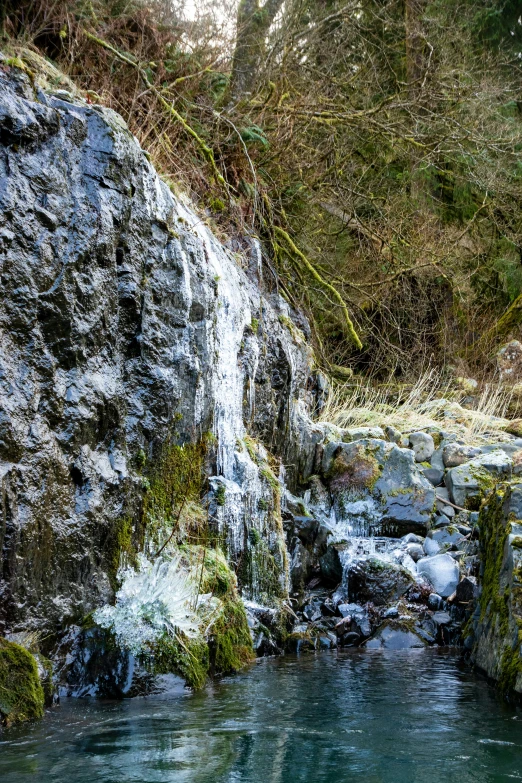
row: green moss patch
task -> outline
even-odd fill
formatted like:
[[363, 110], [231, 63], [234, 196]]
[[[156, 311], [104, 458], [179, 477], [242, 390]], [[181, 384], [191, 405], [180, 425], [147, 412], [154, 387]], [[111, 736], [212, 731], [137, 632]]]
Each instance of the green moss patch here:
[[0, 716], [4, 724], [9, 726], [13, 723], [40, 718], [43, 714], [44, 702], [44, 692], [39, 678], [36, 660], [25, 648], [17, 644], [0, 638]]

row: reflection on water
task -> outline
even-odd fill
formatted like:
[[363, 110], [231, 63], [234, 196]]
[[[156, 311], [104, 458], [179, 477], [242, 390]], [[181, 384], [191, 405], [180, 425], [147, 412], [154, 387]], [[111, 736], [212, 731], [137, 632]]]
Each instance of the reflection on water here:
[[112, 703], [69, 700], [39, 724], [11, 729], [0, 736], [0, 782], [5, 783], [39, 782], [54, 783], [210, 783], [410, 783], [489, 782], [522, 780], [522, 714], [499, 701], [486, 682], [459, 668], [458, 659], [444, 652], [422, 651], [321, 653], [315, 656], [263, 660], [238, 677], [228, 679], [199, 694], [189, 693]]

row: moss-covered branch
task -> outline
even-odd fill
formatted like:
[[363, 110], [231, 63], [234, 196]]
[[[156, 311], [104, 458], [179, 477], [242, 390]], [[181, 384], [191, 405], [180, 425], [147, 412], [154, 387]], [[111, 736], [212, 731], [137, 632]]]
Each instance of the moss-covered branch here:
[[298, 261], [300, 261], [318, 284], [325, 290], [328, 291], [339, 305], [342, 312], [346, 330], [351, 340], [360, 351], [363, 347], [360, 338], [356, 332], [345, 302], [338, 290], [324, 279], [317, 270], [301, 251], [297, 247], [287, 232], [281, 228], [276, 226], [274, 229], [275, 234], [285, 242], [286, 246], [284, 249], [287, 255], [296, 266]]
[[112, 53], [121, 61], [131, 66], [137, 71], [147, 87], [155, 96], [166, 112], [172, 116], [183, 128], [186, 133], [193, 138], [205, 158], [211, 167], [214, 176], [217, 182], [226, 188], [226, 182], [217, 167], [212, 149], [206, 143], [166, 99], [162, 96], [160, 92], [150, 80], [145, 70], [135, 61], [130, 57], [120, 52], [114, 47], [106, 41], [85, 30], [84, 31], [86, 37]]

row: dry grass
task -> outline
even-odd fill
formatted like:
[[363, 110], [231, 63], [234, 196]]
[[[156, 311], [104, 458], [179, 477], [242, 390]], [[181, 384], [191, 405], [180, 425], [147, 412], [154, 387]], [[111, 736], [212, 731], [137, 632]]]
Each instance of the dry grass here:
[[333, 386], [326, 405], [321, 412], [320, 421], [332, 423], [342, 428], [361, 426], [391, 426], [405, 433], [433, 428], [456, 434], [468, 443], [508, 439], [504, 431], [508, 421], [506, 415], [512, 396], [510, 388], [497, 384], [485, 384], [475, 399], [474, 409], [464, 407], [461, 403], [467, 394], [455, 388], [454, 384], [444, 381], [438, 370], [430, 369], [421, 375], [413, 386], [400, 388], [391, 384], [376, 386], [362, 380], [356, 384], [338, 384]]

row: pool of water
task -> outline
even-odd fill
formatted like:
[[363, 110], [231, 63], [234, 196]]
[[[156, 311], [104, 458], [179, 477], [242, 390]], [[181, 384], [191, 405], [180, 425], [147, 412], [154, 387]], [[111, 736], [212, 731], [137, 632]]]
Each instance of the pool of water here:
[[68, 699], [38, 724], [13, 728], [0, 735], [0, 782], [5, 783], [204, 783], [381, 783], [458, 783], [522, 780], [522, 713], [500, 701], [486, 682], [461, 667], [456, 656], [431, 649], [399, 652], [373, 652], [352, 651], [261, 660], [246, 671], [195, 694], [189, 692], [110, 703]]

